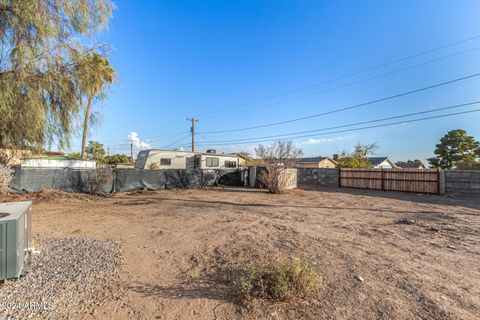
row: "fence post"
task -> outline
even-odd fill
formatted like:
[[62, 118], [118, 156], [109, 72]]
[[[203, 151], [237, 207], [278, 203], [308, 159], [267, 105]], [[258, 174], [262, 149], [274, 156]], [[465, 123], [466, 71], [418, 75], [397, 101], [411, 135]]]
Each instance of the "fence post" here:
[[381, 190], [384, 191], [384, 169], [382, 166], [381, 171]]
[[445, 194], [445, 185], [446, 187], [445, 180], [445, 172], [444, 170], [440, 170], [440, 168], [438, 168], [437, 177], [438, 180], [437, 187], [438, 194]]
[[339, 168], [337, 169], [338, 173], [338, 186], [340, 189], [341, 185], [341, 168]]

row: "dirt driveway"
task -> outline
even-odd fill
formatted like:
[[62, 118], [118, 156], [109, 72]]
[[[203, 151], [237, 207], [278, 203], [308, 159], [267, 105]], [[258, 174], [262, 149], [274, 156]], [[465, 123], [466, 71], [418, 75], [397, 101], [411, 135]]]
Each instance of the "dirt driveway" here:
[[[262, 318], [281, 319], [480, 319], [480, 199], [456, 198], [331, 189], [295, 190], [285, 195], [272, 195], [244, 189], [217, 188], [206, 190], [173, 190], [116, 195], [108, 198], [81, 196], [56, 197], [40, 201], [34, 207], [34, 237], [39, 238], [79, 236], [113, 240], [121, 244], [124, 256], [124, 263], [120, 273], [123, 289], [122, 299], [111, 301], [97, 309], [96, 317], [103, 319], [254, 319]], [[321, 276], [319, 289], [305, 301], [295, 306], [269, 305], [251, 309], [239, 307], [228, 279], [228, 268], [243, 262], [290, 255], [310, 258], [317, 264]]]

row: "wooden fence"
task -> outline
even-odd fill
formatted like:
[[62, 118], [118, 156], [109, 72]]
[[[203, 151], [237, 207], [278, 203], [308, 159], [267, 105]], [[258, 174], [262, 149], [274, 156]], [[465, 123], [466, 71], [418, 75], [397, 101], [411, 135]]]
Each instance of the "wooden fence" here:
[[417, 193], [437, 194], [440, 193], [440, 172], [437, 170], [397, 169], [353, 169], [341, 168], [339, 175], [339, 186], [344, 187], [381, 190], [386, 191], [399, 191]]

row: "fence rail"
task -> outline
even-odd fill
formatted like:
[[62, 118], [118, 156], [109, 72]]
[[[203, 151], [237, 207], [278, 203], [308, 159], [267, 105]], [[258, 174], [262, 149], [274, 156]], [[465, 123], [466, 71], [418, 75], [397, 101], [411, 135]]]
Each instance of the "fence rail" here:
[[353, 169], [341, 168], [339, 174], [339, 186], [344, 187], [390, 191], [399, 191], [417, 193], [437, 194], [440, 193], [440, 172], [437, 170], [382, 169]]

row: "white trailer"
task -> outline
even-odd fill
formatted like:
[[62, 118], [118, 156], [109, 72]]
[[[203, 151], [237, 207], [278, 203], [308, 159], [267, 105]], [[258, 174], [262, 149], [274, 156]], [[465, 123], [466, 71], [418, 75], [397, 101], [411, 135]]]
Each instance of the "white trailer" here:
[[195, 160], [195, 167], [201, 169], [207, 170], [222, 169], [237, 169], [239, 166], [239, 160], [238, 156], [229, 154], [219, 154], [208, 152], [210, 153], [205, 153], [197, 154]]
[[193, 168], [195, 160], [195, 153], [191, 152], [180, 151], [162, 150], [157, 150], [153, 149], [151, 150], [144, 150], [139, 153], [136, 160], [135, 164], [135, 168], [142, 169], [180, 169]]
[[145, 150], [140, 152], [135, 163], [135, 168], [142, 169], [202, 169], [206, 170], [223, 169], [239, 169], [239, 159], [237, 155], [227, 154], [218, 154], [213, 152], [199, 153], [171, 150], [153, 150]]

